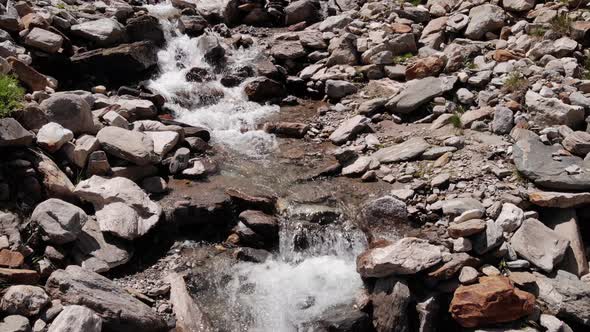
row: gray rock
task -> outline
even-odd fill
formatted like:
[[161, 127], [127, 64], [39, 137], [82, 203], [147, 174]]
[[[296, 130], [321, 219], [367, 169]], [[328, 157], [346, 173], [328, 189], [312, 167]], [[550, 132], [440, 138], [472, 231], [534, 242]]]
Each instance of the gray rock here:
[[536, 112], [533, 118], [538, 125], [555, 126], [553, 125], [564, 124], [572, 128], [576, 128], [582, 124], [584, 120], [584, 111], [583, 107], [569, 105], [556, 98], [547, 98], [543, 97], [539, 94], [529, 90], [525, 96], [525, 102], [530, 112]]
[[343, 122], [342, 122], [338, 128], [330, 135], [329, 139], [335, 144], [342, 144], [349, 140], [353, 138], [359, 133], [367, 130], [370, 119], [361, 115], [357, 115]]
[[373, 160], [371, 157], [363, 156], [361, 157], [360, 157], [351, 164], [343, 168], [341, 174], [345, 176], [359, 176], [366, 172], [369, 168]]
[[10, 315], [5, 317], [4, 316], [4, 320], [0, 322], [0, 331], [7, 332], [30, 332], [31, 330], [29, 320], [25, 317], [18, 315]]
[[472, 238], [473, 245], [473, 249], [477, 254], [482, 255], [499, 246], [503, 243], [503, 236], [501, 228], [495, 224], [493, 220], [488, 220], [486, 223], [486, 228], [485, 232], [480, 233]]
[[174, 149], [180, 139], [180, 135], [176, 132], [170, 131], [147, 131], [143, 133], [152, 139], [154, 146], [154, 152], [160, 156], [165, 156], [169, 152]]
[[55, 122], [70, 130], [75, 134], [86, 133], [91, 133], [95, 132], [95, 128], [90, 106], [84, 98], [76, 94], [70, 93], [58, 93], [60, 94], [55, 94], [41, 102], [40, 106], [45, 112], [49, 122]]
[[483, 232], [486, 228], [486, 221], [479, 219], [469, 219], [469, 220], [458, 223], [455, 222], [451, 223], [447, 229], [448, 234], [453, 238], [457, 238], [471, 236]]
[[84, 226], [81, 233], [76, 241], [72, 250], [72, 254], [75, 262], [85, 269], [93, 272], [102, 273], [109, 271], [111, 269], [124, 264], [128, 262], [132, 256], [133, 252], [132, 248], [127, 244], [111, 236], [102, 232], [98, 224], [94, 219], [90, 219]]
[[442, 261], [442, 255], [439, 247], [428, 243], [428, 241], [421, 239], [408, 237], [388, 246], [369, 249], [358, 257], [357, 262], [357, 271], [364, 277], [375, 277], [380, 278], [396, 274], [403, 275], [414, 274], [429, 268], [437, 264]]
[[353, 84], [349, 82], [340, 80], [327, 80], [326, 83], [325, 92], [328, 97], [335, 99], [339, 99], [351, 94], [355, 93], [357, 91], [357, 87]]
[[76, 36], [80, 37], [89, 41], [100, 47], [111, 46], [115, 45], [123, 41], [125, 37], [125, 27], [115, 20], [110, 18], [104, 18], [96, 20], [89, 21], [74, 25], [71, 28], [71, 33]]
[[351, 21], [352, 23], [352, 18], [347, 14], [342, 14], [340, 15], [330, 16], [325, 19], [321, 22], [319, 26], [319, 30], [323, 32], [328, 31], [330, 31], [336, 29], [342, 29], [346, 27]]
[[405, 280], [390, 277], [378, 279], [370, 295], [370, 299], [373, 309], [372, 315], [374, 328], [378, 331], [385, 331], [400, 332], [409, 330], [408, 307], [412, 298], [410, 290]]
[[31, 221], [39, 225], [43, 231], [43, 239], [51, 243], [58, 244], [62, 244], [76, 240], [88, 218], [86, 214], [83, 210], [76, 206], [67, 202], [57, 199], [51, 198], [41, 203], [36, 207], [31, 216]]
[[583, 171], [578, 174], [569, 174], [565, 169], [574, 165], [578, 166], [583, 170], [588, 166], [585, 166], [587, 162], [576, 156], [562, 156], [557, 160], [551, 156], [560, 150], [560, 147], [544, 145], [537, 137], [528, 136], [516, 142], [513, 146], [513, 157], [515, 165], [518, 171], [540, 187], [561, 191], [566, 190], [586, 190], [590, 188], [590, 173]]
[[406, 204], [401, 200], [391, 196], [383, 196], [363, 204], [358, 221], [362, 229], [369, 232], [369, 235], [373, 235], [373, 232], [386, 232], [401, 228], [408, 220], [408, 213]]
[[301, 22], [305, 22], [309, 25], [318, 21], [321, 20], [321, 14], [316, 2], [311, 0], [299, 0], [290, 2], [284, 9], [285, 15], [285, 24], [290, 25], [295, 24]]
[[3, 296], [0, 305], [0, 310], [6, 313], [27, 316], [33, 316], [38, 315], [41, 310], [49, 303], [50, 298], [42, 288], [37, 286], [23, 285], [17, 285], [8, 287]]
[[494, 114], [494, 118], [492, 122], [492, 131], [497, 134], [503, 135], [505, 134], [509, 134], [512, 129], [514, 125], [513, 116], [513, 111], [506, 107], [499, 107], [501, 106], [495, 108]]
[[36, 27], [35, 27], [26, 35], [24, 44], [48, 53], [56, 53], [61, 47], [63, 42], [63, 38], [61, 35]]
[[167, 192], [168, 189], [166, 181], [162, 178], [158, 176], [151, 176], [153, 177], [148, 177], [142, 180], [142, 188], [148, 192], [149, 193], [159, 194]]
[[189, 166], [190, 153], [189, 149], [183, 147], [178, 149], [174, 154], [171, 161], [169, 166], [169, 170], [171, 174], [176, 174], [180, 173], [184, 170]]
[[51, 325], [47, 332], [102, 332], [102, 319], [93, 311], [83, 306], [77, 305], [70, 305], [64, 307], [63, 311], [58, 315]]
[[30, 132], [23, 128], [19, 122], [12, 118], [4, 118], [0, 120], [0, 147], [19, 147], [31, 145], [33, 141], [34, 135]]
[[520, 227], [524, 218], [524, 211], [515, 205], [511, 203], [504, 203], [501, 211], [498, 217], [495, 222], [504, 232], [513, 232]]
[[561, 237], [569, 241], [569, 246], [566, 251], [564, 259], [558, 267], [580, 277], [589, 273], [589, 266], [584, 243], [582, 237], [575, 209], [547, 209], [543, 215], [543, 220], [546, 225], [552, 229]]
[[405, 114], [410, 113], [431, 100], [435, 97], [439, 96], [446, 92], [450, 91], [454, 86], [458, 78], [451, 76], [447, 77], [443, 76], [438, 77], [428, 77], [421, 79], [413, 80], [407, 83], [404, 90], [397, 95], [391, 98], [386, 104], [386, 108], [392, 112]]
[[188, 331], [211, 332], [215, 331], [207, 315], [202, 309], [199, 303], [194, 300], [194, 299], [188, 291], [183, 277], [176, 273], [172, 273], [166, 278], [170, 285], [170, 302], [172, 303], [174, 312], [176, 316], [176, 328], [181, 331]]
[[424, 139], [419, 137], [415, 137], [408, 140], [402, 143], [381, 149], [374, 153], [372, 157], [382, 163], [389, 163], [412, 160], [419, 158], [430, 146]]
[[74, 193], [80, 198], [93, 204], [96, 212], [96, 217], [102, 231], [111, 233], [119, 237], [131, 240], [144, 235], [152, 229], [158, 222], [162, 213], [161, 207], [156, 203], [150, 200], [140, 187], [132, 181], [126, 178], [120, 177], [109, 179], [97, 176], [92, 176], [91, 178], [80, 182], [76, 187]]
[[548, 277], [540, 273], [534, 273], [538, 290], [537, 300], [548, 309], [545, 313], [550, 313], [562, 319], [575, 322], [586, 326], [590, 326], [590, 303], [588, 299], [590, 296], [590, 286], [587, 282], [583, 282], [574, 275], [562, 270], [558, 270], [554, 277]]
[[510, 240], [510, 244], [515, 251], [522, 257], [528, 260], [535, 265], [548, 273], [552, 271], [556, 265], [563, 260], [566, 251], [569, 245], [569, 241], [563, 238], [539, 221], [534, 219], [527, 219], [519, 229], [515, 233]]
[[154, 142], [149, 136], [143, 133], [124, 129], [116, 127], [105, 127], [98, 132], [97, 136], [102, 148], [109, 154], [114, 156], [131, 162], [138, 165], [145, 165], [157, 163], [160, 159], [154, 150]]
[[296, 41], [292, 41], [276, 42], [275, 43], [271, 50], [271, 53], [274, 58], [281, 60], [291, 60], [300, 58], [305, 56], [307, 53], [301, 44], [297, 39]]
[[88, 159], [89, 155], [100, 148], [100, 144], [97, 138], [93, 136], [89, 135], [83, 135], [78, 137], [74, 143], [67, 143], [63, 146], [63, 150], [70, 161], [80, 168], [84, 168]]
[[581, 131], [576, 131], [566, 136], [563, 140], [562, 144], [566, 150], [574, 154], [579, 156], [584, 157], [590, 152], [590, 133]]
[[503, 0], [502, 3], [503, 6], [506, 10], [511, 11], [520, 12], [527, 11], [531, 9], [535, 6], [535, 0]]
[[480, 39], [488, 32], [494, 32], [499, 30], [504, 26], [505, 14], [504, 10], [500, 7], [490, 4], [485, 4], [471, 8], [469, 15], [470, 20], [465, 31], [465, 37], [472, 39]]
[[444, 215], [460, 215], [467, 211], [474, 210], [478, 210], [485, 213], [485, 209], [482, 204], [478, 201], [472, 198], [457, 198], [455, 199], [451, 199], [443, 201], [441, 203], [442, 210]]
[[71, 305], [83, 305], [96, 312], [103, 320], [103, 327], [109, 330], [122, 332], [131, 330], [152, 331], [159, 331], [164, 329], [165, 323], [153, 310], [108, 279], [90, 271], [85, 270], [78, 266], [71, 265], [64, 270], [58, 270], [52, 273], [48, 279], [45, 287], [48, 293], [55, 299], [60, 299], [63, 303]]
[[41, 127], [37, 135], [37, 144], [45, 150], [51, 153], [55, 152], [61, 148], [64, 144], [74, 138], [73, 132], [68, 129], [66, 129], [59, 124], [54, 122], [50, 122]]
[[461, 283], [464, 284], [470, 284], [476, 282], [478, 279], [479, 275], [478, 271], [474, 268], [470, 266], [464, 266], [461, 270], [460, 274], [458, 278]]

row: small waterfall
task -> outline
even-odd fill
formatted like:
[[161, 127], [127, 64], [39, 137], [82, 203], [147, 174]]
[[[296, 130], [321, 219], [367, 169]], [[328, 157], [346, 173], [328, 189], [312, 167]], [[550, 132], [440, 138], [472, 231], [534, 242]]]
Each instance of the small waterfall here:
[[[224, 47], [227, 60], [221, 73], [204, 59], [203, 51], [197, 46], [199, 37], [192, 38], [176, 29], [176, 21], [180, 13], [169, 3], [147, 6], [151, 14], [159, 18], [164, 28], [167, 42], [165, 47], [158, 52], [159, 76], [150, 81], [149, 87], [166, 98], [166, 106], [173, 111], [177, 120], [190, 124], [207, 127], [211, 132], [213, 141], [227, 146], [245, 155], [263, 155], [273, 150], [277, 146], [274, 136], [256, 129], [261, 120], [271, 114], [280, 110], [277, 105], [262, 105], [248, 100], [244, 92], [246, 81], [235, 87], [225, 87], [220, 83], [224, 73], [232, 73], [251, 65], [260, 54], [255, 44], [246, 48], [231, 47], [223, 43], [223, 38], [209, 30], [207, 34], [216, 36]], [[186, 76], [192, 68], [206, 69], [212, 79], [204, 82], [189, 82]]]
[[[364, 235], [360, 231], [346, 227], [347, 223], [341, 219], [328, 226], [286, 219], [281, 221], [279, 251], [263, 263], [238, 262], [223, 260], [215, 263], [194, 281], [197, 285], [194, 294], [200, 301], [220, 331], [243, 332], [297, 332], [306, 323], [314, 321], [331, 308], [352, 303], [357, 293], [362, 287], [362, 281], [356, 270], [355, 258], [366, 246]], [[233, 88], [224, 87], [219, 80], [223, 73], [215, 72], [209, 63], [203, 60], [203, 53], [197, 46], [197, 39], [180, 33], [176, 28], [175, 21], [180, 13], [168, 3], [148, 7], [151, 14], [157, 16], [165, 27], [167, 44], [158, 54], [160, 74], [150, 82], [150, 88], [163, 95], [178, 120], [191, 124], [205, 126], [211, 130], [214, 142], [225, 145], [239, 152], [238, 156], [248, 155], [253, 156], [268, 154], [276, 147], [275, 137], [256, 129], [259, 122], [270, 114], [279, 111], [279, 107], [249, 102], [243, 91], [243, 84]], [[230, 72], [252, 63], [260, 53], [254, 45], [246, 49], [226, 47], [227, 63], [224, 70]], [[185, 76], [192, 67], [205, 68], [216, 77], [208, 82], [188, 82]], [[211, 102], [206, 93], [220, 91], [222, 96]], [[262, 167], [258, 172], [266, 172]]]

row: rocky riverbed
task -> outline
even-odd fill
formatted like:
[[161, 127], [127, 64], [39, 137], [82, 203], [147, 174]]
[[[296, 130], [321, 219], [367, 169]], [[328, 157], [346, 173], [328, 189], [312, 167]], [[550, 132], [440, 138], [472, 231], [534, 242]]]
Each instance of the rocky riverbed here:
[[0, 332], [197, 331], [317, 332], [462, 331], [585, 331], [590, 329], [590, 236], [586, 222], [590, 217], [590, 126], [590, 9], [588, 1], [484, 0], [373, 1], [355, 0], [182, 0], [160, 1], [124, 0], [9, 0], [0, 2]]

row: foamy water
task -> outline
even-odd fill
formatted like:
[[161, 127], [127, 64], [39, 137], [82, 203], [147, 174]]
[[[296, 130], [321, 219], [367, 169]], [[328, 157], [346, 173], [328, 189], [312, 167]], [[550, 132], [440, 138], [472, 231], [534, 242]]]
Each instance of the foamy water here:
[[[211, 131], [213, 141], [227, 146], [243, 154], [258, 155], [266, 154], [276, 148], [275, 136], [256, 129], [263, 119], [273, 113], [280, 111], [277, 105], [262, 105], [248, 100], [244, 92], [244, 86], [247, 81], [236, 87], [224, 87], [220, 82], [223, 73], [217, 73], [211, 82], [189, 82], [186, 78], [187, 72], [194, 67], [209, 69], [209, 73], [213, 73], [212, 66], [204, 60], [203, 52], [197, 47], [199, 37], [193, 38], [179, 32], [176, 27], [176, 19], [180, 13], [170, 3], [147, 6], [151, 14], [159, 18], [164, 28], [167, 42], [165, 47], [158, 52], [158, 65], [160, 74], [148, 83], [151, 89], [165, 97], [167, 107], [173, 111], [177, 120], [194, 125], [204, 126]], [[226, 51], [227, 62], [224, 66], [224, 72], [230, 72], [252, 63], [259, 53], [256, 45], [237, 49], [221, 43]], [[211, 95], [217, 96], [222, 93], [222, 97], [211, 101]], [[208, 33], [215, 36], [222, 42], [223, 38], [210, 31]]]

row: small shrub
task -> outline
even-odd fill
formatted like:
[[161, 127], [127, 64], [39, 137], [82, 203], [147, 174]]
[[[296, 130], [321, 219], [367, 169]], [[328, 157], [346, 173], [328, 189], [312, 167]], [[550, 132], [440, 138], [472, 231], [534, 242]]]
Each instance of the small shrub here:
[[25, 91], [19, 84], [18, 80], [12, 76], [6, 75], [0, 75], [0, 119], [8, 116], [14, 111], [22, 107], [23, 98], [24, 98]]
[[533, 36], [534, 37], [542, 38], [545, 34], [547, 30], [546, 28], [542, 27], [535, 27], [529, 31], [529, 35]]
[[570, 26], [572, 22], [572, 21], [569, 16], [568, 13], [561, 13], [563, 14], [559, 14], [551, 20], [551, 29], [563, 35], [566, 35], [570, 33]]
[[511, 93], [520, 91], [524, 90], [529, 87], [528, 86], [528, 80], [522, 76], [522, 74], [518, 72], [513, 72], [509, 74], [507, 78], [504, 82], [504, 90]]
[[450, 119], [450, 122], [453, 126], [454, 127], [459, 129], [463, 127], [462, 126], [461, 115], [458, 113], [454, 113]]
[[411, 53], [404, 53], [406, 54], [399, 55], [394, 57], [394, 62], [397, 64], [404, 62], [408, 60], [413, 57], [413, 54]]

